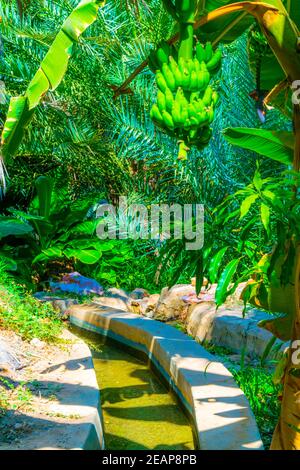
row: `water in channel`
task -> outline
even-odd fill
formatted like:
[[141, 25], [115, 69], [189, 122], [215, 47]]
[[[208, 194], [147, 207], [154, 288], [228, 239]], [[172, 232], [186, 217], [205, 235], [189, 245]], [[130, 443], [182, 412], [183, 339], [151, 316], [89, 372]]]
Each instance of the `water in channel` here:
[[92, 350], [94, 365], [101, 394], [102, 409], [104, 421], [105, 442], [107, 450], [154, 450], [158, 449], [165, 450], [188, 450], [195, 449], [192, 430], [188, 420], [173, 394], [169, 392], [165, 385], [155, 373], [139, 358], [135, 357], [134, 353], [128, 351], [114, 343], [105, 341], [101, 336], [85, 332], [80, 334]]

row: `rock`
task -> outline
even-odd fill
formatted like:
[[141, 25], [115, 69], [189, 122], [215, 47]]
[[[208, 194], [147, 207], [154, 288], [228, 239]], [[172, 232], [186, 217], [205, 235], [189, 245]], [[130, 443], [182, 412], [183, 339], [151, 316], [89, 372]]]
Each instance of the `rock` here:
[[193, 286], [185, 284], [174, 285], [171, 289], [166, 288], [162, 289], [154, 314], [155, 319], [166, 321], [173, 319], [180, 318], [185, 318], [186, 316], [189, 303], [189, 296], [191, 299], [196, 298], [195, 289]]
[[127, 293], [123, 289], [119, 289], [114, 287], [106, 290], [105, 296], [107, 296], [113, 298], [117, 298], [122, 300], [126, 302], [128, 302], [129, 297]]
[[154, 317], [154, 310], [150, 310], [148, 311], [144, 311], [146, 312], [142, 315], [144, 316], [148, 318], [149, 318], [153, 319]]
[[192, 306], [189, 310], [189, 313], [187, 323], [187, 330], [189, 334], [198, 339], [201, 343], [205, 340], [210, 341], [212, 335], [213, 323], [215, 319], [216, 313], [216, 306], [214, 302], [201, 302], [200, 304]]
[[[268, 343], [272, 337], [272, 334], [258, 327], [257, 324], [260, 320], [271, 317], [267, 313], [253, 309], [247, 311], [245, 318], [243, 318], [243, 307], [238, 305], [231, 307], [223, 305], [217, 311], [214, 302], [204, 302], [190, 307], [187, 319], [187, 332], [202, 343], [204, 340], [220, 346], [228, 348], [238, 353], [244, 350], [249, 357], [261, 357], [263, 354]], [[276, 353], [271, 353], [269, 357], [274, 357]], [[276, 341], [277, 345], [282, 342]]]
[[133, 290], [129, 295], [132, 299], [143, 299], [150, 296], [149, 292], [145, 289], [139, 288], [137, 288]]
[[78, 272], [72, 272], [64, 275], [61, 282], [50, 282], [51, 291], [52, 289], [55, 293], [58, 290], [65, 292], [75, 293], [79, 295], [95, 294], [100, 295], [104, 294], [104, 289], [96, 280], [83, 276]]
[[152, 294], [147, 298], [148, 304], [148, 309], [155, 309], [160, 298], [160, 294]]
[[117, 310], [122, 310], [127, 311], [128, 309], [127, 303], [120, 299], [114, 297], [110, 297], [98, 296], [94, 298], [93, 297], [93, 302], [97, 304], [105, 307], [109, 307], [113, 308]]
[[10, 349], [6, 343], [2, 340], [0, 340], [0, 370], [9, 371], [13, 372], [18, 369], [22, 367], [20, 362]]
[[159, 294], [153, 294], [141, 299], [131, 300], [130, 309], [131, 312], [134, 313], [149, 317], [149, 318], [153, 318], [154, 314], [154, 311], [160, 296]]
[[117, 310], [122, 310], [127, 311], [130, 309], [131, 301], [127, 294], [124, 290], [115, 288], [111, 288], [106, 291], [106, 296], [98, 296], [93, 298], [93, 302], [100, 305], [107, 307], [115, 308]]
[[67, 311], [71, 305], [78, 304], [78, 300], [76, 299], [59, 297], [57, 296], [52, 296], [50, 295], [46, 292], [38, 292], [34, 294], [34, 297], [41, 302], [50, 302], [53, 306], [53, 307], [60, 315], [64, 320], [68, 317], [67, 312]]
[[36, 348], [41, 350], [42, 349], [46, 346], [46, 343], [45, 342], [38, 339], [38, 338], [34, 338], [30, 341], [30, 345]]

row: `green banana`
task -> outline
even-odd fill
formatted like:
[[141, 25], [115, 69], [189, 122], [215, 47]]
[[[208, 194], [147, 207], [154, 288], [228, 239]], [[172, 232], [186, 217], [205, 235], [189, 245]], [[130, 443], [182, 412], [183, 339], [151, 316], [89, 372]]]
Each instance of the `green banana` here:
[[190, 76], [187, 70], [186, 69], [183, 73], [182, 80], [182, 86], [185, 90], [189, 90], [190, 84]]
[[201, 68], [200, 67], [200, 62], [197, 58], [196, 55], [193, 60], [194, 64], [194, 70], [197, 72], [199, 72]]
[[197, 92], [198, 88], [198, 76], [196, 71], [194, 69], [191, 73], [190, 80], [190, 91], [193, 92]]
[[171, 91], [175, 91], [176, 87], [176, 84], [174, 76], [169, 67], [168, 64], [164, 63], [162, 66], [162, 72], [165, 79], [166, 83], [168, 87]]
[[188, 110], [189, 118], [192, 118], [193, 117], [198, 120], [198, 116], [196, 110], [193, 105], [192, 103], [189, 103], [187, 108]]
[[188, 70], [189, 74], [191, 74], [194, 69], [194, 63], [193, 59], [188, 59], [186, 63], [186, 66]]
[[215, 91], [213, 91], [212, 96], [212, 102], [214, 106], [214, 108], [217, 104], [219, 100], [219, 96], [217, 92]]
[[205, 46], [205, 61], [206, 63], [210, 61], [213, 55], [213, 50], [211, 42], [207, 42]]
[[184, 126], [185, 124], [189, 118], [188, 110], [187, 106], [181, 106], [181, 116]]
[[182, 57], [180, 57], [178, 62], [178, 66], [181, 72], [184, 73], [182, 72], [187, 71], [188, 73], [186, 66], [186, 62], [184, 58]]
[[176, 74], [174, 73], [178, 70], [178, 66], [176, 60], [171, 56], [170, 55], [169, 62], [169, 67], [170, 69], [173, 74], [174, 75]]
[[171, 114], [175, 125], [180, 127], [180, 126], [184, 124], [182, 117], [180, 105], [181, 104], [176, 101], [174, 101]]
[[202, 98], [203, 103], [206, 107], [210, 105], [211, 104], [213, 91], [211, 87], [212, 86], [208, 86], [205, 91]]
[[222, 56], [222, 53], [220, 49], [217, 49], [210, 60], [206, 64], [208, 71], [215, 71], [218, 67], [220, 64]]
[[195, 116], [191, 116], [190, 118], [191, 126], [195, 127], [193, 128], [198, 128], [200, 123], [200, 122], [199, 118]]
[[165, 79], [162, 73], [163, 72], [157, 71], [156, 74], [156, 82], [159, 89], [164, 93], [167, 88], [167, 84]]
[[171, 56], [170, 57], [170, 61], [169, 65], [171, 72], [172, 72], [175, 79], [175, 82], [176, 88], [182, 86], [182, 74], [175, 59]]
[[171, 114], [166, 111], [163, 111], [162, 114], [163, 120], [166, 126], [171, 129], [174, 129], [174, 122], [172, 117]]
[[168, 87], [165, 92], [165, 96], [166, 110], [169, 112], [171, 112], [173, 107], [174, 99], [173, 95], [170, 89]]
[[164, 63], [168, 64], [169, 62], [169, 58], [171, 53], [171, 49], [169, 45], [169, 44], [164, 41], [162, 41], [159, 45], [159, 46], [156, 52], [157, 59], [161, 67]]
[[199, 62], [205, 61], [206, 55], [205, 49], [203, 47], [201, 43], [198, 43], [196, 46], [196, 58], [197, 58]]
[[183, 82], [183, 77], [182, 73], [178, 67], [177, 68], [175, 71], [174, 76], [176, 84], [176, 86], [177, 88], [182, 86]]
[[157, 104], [160, 111], [161, 113], [164, 110], [166, 110], [166, 98], [164, 93], [160, 90], [158, 90], [157, 95]]
[[214, 118], [214, 110], [212, 105], [208, 110], [207, 113], [208, 118], [209, 122], [209, 124], [211, 124]]
[[164, 122], [163, 117], [157, 105], [158, 104], [154, 104], [151, 109], [150, 114], [151, 119], [161, 124]]
[[193, 101], [194, 108], [196, 109], [197, 113], [199, 113], [203, 112], [205, 107], [204, 108], [204, 104], [202, 100], [200, 99], [198, 99]]

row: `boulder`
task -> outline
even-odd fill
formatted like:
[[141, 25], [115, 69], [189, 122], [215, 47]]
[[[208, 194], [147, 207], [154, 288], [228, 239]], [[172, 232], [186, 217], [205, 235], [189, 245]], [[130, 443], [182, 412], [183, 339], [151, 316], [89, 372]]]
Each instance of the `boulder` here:
[[130, 312], [140, 314], [149, 318], [153, 318], [154, 316], [154, 311], [156, 307], [158, 301], [160, 297], [160, 294], [153, 294], [148, 297], [146, 297], [142, 299], [133, 300], [131, 301]]
[[189, 303], [192, 303], [199, 300], [196, 296], [195, 289], [194, 287], [188, 284], [178, 284], [169, 289], [167, 287], [162, 289], [159, 299], [154, 312], [154, 318], [163, 321], [167, 321], [178, 318], [184, 319], [186, 316]]
[[[238, 353], [244, 350], [249, 357], [262, 357], [268, 343], [272, 339], [272, 334], [256, 325], [259, 321], [266, 318], [270, 318], [270, 314], [254, 309], [249, 309], [243, 318], [243, 310], [242, 306], [237, 305], [230, 307], [225, 305], [216, 310], [214, 302], [203, 302], [190, 308], [187, 323], [187, 332], [200, 342], [207, 341], [217, 345], [228, 348]], [[282, 343], [278, 340], [276, 344]]]
[[129, 297], [133, 299], [144, 299], [145, 297], [149, 297], [150, 294], [149, 293], [146, 289], [140, 288], [135, 288], [129, 295]]
[[131, 300], [125, 291], [121, 289], [111, 288], [106, 291], [106, 296], [97, 296], [93, 298], [93, 302], [105, 307], [109, 307], [113, 308], [117, 310], [121, 310], [128, 311], [130, 308]]
[[6, 343], [5, 341], [1, 340], [0, 341], [0, 371], [8, 371], [13, 372], [21, 367], [21, 363]]
[[63, 275], [61, 282], [50, 282], [50, 286], [51, 290], [55, 292], [59, 291], [73, 293], [80, 295], [94, 294], [101, 295], [104, 293], [104, 289], [96, 280], [83, 276], [78, 272], [74, 272]]

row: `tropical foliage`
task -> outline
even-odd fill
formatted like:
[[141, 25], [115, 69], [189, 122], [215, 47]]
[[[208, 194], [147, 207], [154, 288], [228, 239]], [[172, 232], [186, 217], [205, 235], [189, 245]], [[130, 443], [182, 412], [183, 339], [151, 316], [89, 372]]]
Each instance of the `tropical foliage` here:
[[[0, 108], [2, 169], [2, 207], [0, 219], [0, 254], [4, 269], [13, 272], [34, 291], [54, 276], [76, 269], [107, 284], [130, 287], [140, 284], [152, 290], [197, 276], [196, 291], [201, 291], [204, 275], [210, 283], [218, 283], [215, 302], [219, 307], [241, 282], [248, 281], [243, 293], [245, 306], [250, 303], [273, 314], [262, 326], [284, 341], [299, 339], [299, 277], [300, 271], [299, 226], [300, 108], [291, 102], [290, 84], [300, 77], [300, 56], [295, 45], [299, 42], [300, 15], [296, 0], [236, 3], [226, 0], [158, 0], [129, 2], [88, 0], [74, 1], [30, 0], [21, 11], [17, 1], [2, 0], [0, 8], [1, 53], [0, 58], [1, 100]], [[101, 240], [96, 236], [97, 220], [94, 213], [102, 201], [116, 203], [123, 194], [131, 201], [149, 206], [156, 203], [205, 204], [205, 244], [202, 250], [188, 251], [184, 249], [185, 240]], [[286, 357], [281, 378], [284, 388], [281, 416], [271, 448], [300, 448], [299, 373], [291, 363], [291, 348]]]

